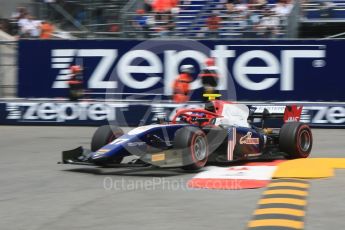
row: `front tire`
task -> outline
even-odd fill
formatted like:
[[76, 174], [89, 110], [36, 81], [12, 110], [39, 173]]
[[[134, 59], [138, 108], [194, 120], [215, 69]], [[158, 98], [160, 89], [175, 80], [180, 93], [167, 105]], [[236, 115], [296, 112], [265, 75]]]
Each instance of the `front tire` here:
[[300, 158], [307, 158], [310, 154], [312, 147], [313, 142], [313, 138], [312, 133], [310, 127], [306, 124], [299, 122], [288, 122], [283, 125], [280, 131], [279, 138], [279, 146], [281, 151], [287, 153], [289, 158], [293, 159]]
[[[110, 143], [124, 134], [123, 130], [120, 128], [115, 126], [103, 125], [105, 126], [100, 126], [95, 132], [92, 138], [91, 143], [91, 151], [94, 152], [98, 151], [100, 149], [104, 146]], [[117, 156], [116, 158], [111, 160], [114, 163], [119, 163], [122, 161], [123, 157], [121, 156]], [[108, 163], [103, 160], [100, 161], [94, 161], [95, 164], [100, 166], [104, 166]]]
[[206, 136], [204, 132], [200, 129], [195, 127], [185, 127], [176, 131], [175, 135], [174, 144], [174, 148], [182, 155], [184, 167], [183, 165], [181, 169], [192, 171], [198, 170], [202, 168], [206, 165], [208, 158], [209, 154], [209, 150]]

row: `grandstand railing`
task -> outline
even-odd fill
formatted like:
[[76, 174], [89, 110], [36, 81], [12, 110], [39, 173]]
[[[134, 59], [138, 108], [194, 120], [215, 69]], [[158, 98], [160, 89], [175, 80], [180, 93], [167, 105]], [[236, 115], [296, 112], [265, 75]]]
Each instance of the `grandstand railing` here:
[[302, 16], [301, 21], [310, 22], [330, 22], [345, 21], [345, 0], [332, 0], [326, 1], [314, 0], [310, 0], [303, 4], [302, 5], [303, 12]]
[[[144, 16], [151, 17], [151, 24], [143, 28], [135, 27], [137, 15], [135, 11], [141, 1], [137, 0], [93, 0], [64, 0], [65, 4], [73, 4], [79, 7], [77, 11], [85, 14], [83, 20], [79, 19], [74, 15], [76, 11], [71, 10], [56, 3], [48, 5], [46, 3], [38, 2], [34, 3], [38, 16], [44, 19], [48, 17], [52, 10], [61, 16], [65, 19], [55, 25], [71, 33], [74, 37], [85, 38], [115, 38], [119, 37], [124, 38], [151, 38], [168, 37], [181, 38], [202, 39], [206, 38], [221, 39], [263, 38], [289, 38], [297, 36], [298, 20], [298, 10], [294, 10], [292, 16], [285, 18], [281, 17], [279, 26], [275, 29], [274, 34], [268, 35], [258, 26], [253, 26], [248, 18], [243, 17], [243, 15], [235, 13], [230, 14], [227, 11], [225, 2], [221, 0], [196, 0], [180, 1], [179, 12], [175, 14], [168, 14], [173, 16], [171, 28], [167, 30], [162, 28], [166, 22], [162, 21], [153, 20], [155, 13], [151, 13]], [[208, 16], [215, 11], [221, 19], [218, 31], [210, 31], [206, 23]], [[252, 10], [247, 9], [246, 14], [255, 14], [262, 15], [265, 11], [260, 9]], [[102, 9], [102, 15], [101, 19], [94, 15], [96, 9]], [[269, 4], [266, 6], [272, 8], [275, 4]], [[159, 14], [162, 16], [169, 16], [164, 14]]]
[[[179, 13], [175, 14], [158, 14], [161, 16], [171, 16], [174, 18], [169, 23], [155, 20], [157, 13], [148, 13], [140, 16], [142, 17], [146, 17], [149, 22], [145, 26], [139, 25], [135, 26], [138, 16], [133, 8], [130, 10], [123, 11], [124, 15], [122, 22], [123, 25], [122, 29], [123, 37], [135, 38], [133, 37], [146, 38], [168, 37], [181, 38], [202, 39], [206, 38], [221, 39], [262, 38], [266, 38], [259, 26], [253, 26], [248, 23], [249, 19], [245, 19], [237, 14], [229, 14], [227, 11], [225, 2], [220, 0], [191, 0], [189, 1], [180, 1], [179, 9]], [[291, 38], [291, 35], [297, 35], [297, 31], [291, 31], [298, 28], [298, 9], [296, 9], [292, 17], [280, 17], [280, 25], [276, 27], [274, 38]], [[208, 16], [215, 12], [221, 19], [218, 31], [209, 31], [206, 23]], [[247, 10], [245, 14], [255, 13], [261, 15], [264, 13], [264, 9], [260, 10]], [[162, 29], [163, 26], [170, 23], [170, 29]], [[266, 7], [274, 8], [275, 4], [269, 4]], [[136, 0], [130, 1], [131, 6], [135, 5]], [[294, 24], [291, 26], [287, 26], [290, 22]], [[249, 6], [258, 6], [253, 4]]]
[[121, 21], [121, 14], [120, 12], [128, 1], [124, 0], [64, 0], [61, 5], [59, 2], [54, 3], [34, 2], [25, 5], [30, 12], [40, 20], [48, 20], [53, 22], [55, 26], [63, 30], [70, 32], [72, 36], [90, 38], [106, 36], [118, 37], [122, 34], [120, 33]]
[[[221, 16], [223, 20], [220, 24], [218, 31], [214, 32], [207, 29], [205, 22], [198, 24], [199, 28], [191, 26], [188, 28], [181, 29], [177, 23], [173, 29], [165, 31], [160, 31], [160, 26], [165, 24], [165, 22], [155, 22], [147, 27], [150, 29], [138, 29], [133, 26], [136, 22], [135, 18], [137, 15], [133, 13], [128, 13], [125, 23], [127, 25], [122, 32], [128, 37], [132, 38], [136, 37], [147, 38], [168, 37], [183, 38], [200, 39], [207, 38], [228, 39], [239, 38], [237, 39], [246, 38], [267, 38], [260, 35], [261, 31], [255, 31], [243, 21], [238, 20], [234, 17], [225, 15]], [[277, 37], [282, 38], [287, 38], [288, 36], [288, 18], [282, 18], [280, 24], [277, 29]], [[297, 28], [297, 26], [291, 27], [289, 29]], [[290, 34], [297, 34], [296, 32], [292, 33]], [[229, 19], [229, 22], [224, 20]], [[152, 15], [148, 17], [154, 17]], [[175, 20], [179, 20], [178, 18]]]

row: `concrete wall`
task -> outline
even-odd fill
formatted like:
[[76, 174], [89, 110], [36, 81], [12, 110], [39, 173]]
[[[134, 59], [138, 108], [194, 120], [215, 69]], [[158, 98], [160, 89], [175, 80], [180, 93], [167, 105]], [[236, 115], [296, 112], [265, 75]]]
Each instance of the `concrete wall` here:
[[4, 44], [0, 41], [0, 97], [14, 97], [16, 96], [17, 74], [17, 47], [16, 43], [10, 43]]

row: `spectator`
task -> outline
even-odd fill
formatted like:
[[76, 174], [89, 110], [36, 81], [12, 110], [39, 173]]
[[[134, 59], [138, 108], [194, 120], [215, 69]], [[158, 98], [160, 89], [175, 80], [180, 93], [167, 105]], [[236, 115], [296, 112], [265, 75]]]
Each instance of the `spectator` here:
[[260, 6], [255, 4], [251, 4], [250, 6], [249, 4], [249, 9], [247, 17], [248, 21], [248, 26], [247, 37], [252, 38], [257, 38], [260, 31], [260, 23], [261, 17], [260, 10], [258, 9]]
[[283, 30], [287, 29], [286, 28], [287, 20], [287, 18], [290, 14], [293, 8], [293, 5], [291, 0], [279, 0], [279, 1], [273, 9], [274, 13], [279, 17], [280, 23], [279, 27]]
[[177, 6], [178, 6], [178, 1], [176, 0], [156, 0], [151, 3], [153, 4], [152, 5], [153, 9], [156, 14], [155, 20], [156, 26], [156, 30], [159, 34], [161, 37], [165, 37], [169, 35], [174, 30], [175, 26], [175, 17], [174, 19], [175, 14], [177, 14], [179, 10]]
[[232, 11], [228, 13], [230, 13], [230, 15], [229, 20], [232, 21], [238, 21], [238, 20], [243, 18], [247, 16], [248, 12], [248, 4], [242, 0], [233, 0], [232, 2], [233, 6], [231, 7]]
[[234, 5], [236, 0], [228, 0], [226, 4], [226, 8], [228, 12], [229, 14], [230, 12], [230, 14], [234, 12]]
[[98, 24], [105, 24], [106, 22], [105, 17], [105, 13], [103, 8], [102, 7], [98, 7], [93, 13], [95, 15], [93, 15], [95, 19], [95, 23]]
[[6, 25], [5, 26], [6, 23], [4, 19], [0, 19], [0, 30], [2, 30], [6, 32], [7, 32]]
[[173, 89], [173, 96], [172, 98], [175, 103], [183, 103], [188, 101], [189, 100], [190, 88], [190, 84], [193, 79], [192, 76], [193, 71], [194, 73], [194, 67], [191, 65], [182, 65], [180, 69], [180, 73], [176, 78], [173, 83], [172, 87]]
[[143, 8], [146, 13], [151, 13], [153, 9], [152, 6], [152, 0], [144, 0], [144, 3]]
[[48, 39], [52, 38], [52, 35], [54, 31], [54, 26], [50, 23], [47, 21], [43, 21], [41, 24], [40, 30], [41, 30], [40, 38], [43, 39]]
[[256, 7], [256, 9], [261, 10], [262, 10], [266, 7], [267, 3], [267, 1], [265, 0], [251, 0], [250, 3], [251, 4], [255, 5]]
[[286, 0], [280, 0], [276, 5], [274, 9], [275, 14], [281, 17], [286, 17], [291, 13], [293, 6], [293, 5], [290, 1]]
[[23, 18], [18, 21], [18, 36], [21, 38], [25, 38], [29, 37], [29, 22], [27, 18]]
[[212, 13], [207, 19], [206, 24], [209, 32], [209, 36], [213, 38], [218, 38], [219, 34], [219, 30], [221, 19], [216, 13]]
[[110, 26], [108, 30], [108, 32], [110, 32], [115, 33], [120, 31], [120, 29], [119, 25], [115, 24], [114, 24], [110, 25]]
[[55, 3], [56, 5], [56, 0], [44, 0], [45, 5], [46, 9], [46, 13], [48, 17], [48, 19], [54, 21], [58, 19], [58, 16], [56, 10], [54, 8]]
[[39, 38], [41, 33], [41, 20], [33, 20], [35, 19], [31, 16], [29, 19], [31, 24], [32, 24], [32, 28], [30, 32], [30, 37], [33, 38]]
[[152, 2], [152, 6], [155, 12], [160, 13], [166, 13], [171, 11], [171, 9], [177, 7], [178, 1], [176, 0], [156, 0]]
[[136, 11], [136, 15], [134, 19], [134, 24], [133, 26], [139, 31], [141, 36], [145, 38], [147, 38], [149, 37], [150, 27], [150, 21], [149, 23], [150, 17], [146, 15], [144, 9], [139, 9], [137, 10]]
[[242, 0], [235, 0], [234, 11], [235, 12], [238, 14], [241, 14], [247, 11], [248, 9], [248, 5]]
[[18, 35], [20, 31], [19, 30], [18, 21], [23, 18], [28, 14], [27, 9], [23, 7], [17, 7], [15, 11], [11, 14], [10, 22], [11, 26], [11, 34], [14, 35]]
[[86, 11], [82, 8], [78, 8], [76, 13], [75, 16], [76, 21], [80, 24], [83, 24], [85, 22], [87, 15]]
[[276, 16], [273, 11], [272, 11], [268, 8], [267, 8], [262, 18], [261, 19], [260, 25], [263, 33], [263, 37], [268, 38], [275, 38], [277, 37], [280, 23], [279, 17]]
[[173, 17], [171, 14], [163, 14], [162, 16], [161, 14], [161, 19], [157, 28], [156, 28], [159, 33], [160, 37], [166, 37], [170, 36], [172, 31], [174, 30], [175, 24]]
[[16, 11], [13, 12], [11, 16], [11, 19], [16, 21], [20, 20], [20, 19], [25, 17], [28, 13], [26, 8], [22, 7], [18, 7], [17, 6]]
[[331, 1], [324, 1], [320, 3], [320, 17], [323, 18], [331, 18], [332, 16], [333, 9], [334, 5]]
[[28, 14], [22, 18], [18, 21], [19, 32], [19, 36], [22, 38], [38, 38], [40, 33], [39, 29], [40, 23], [40, 21], [33, 20], [33, 18]]
[[83, 98], [84, 94], [83, 71], [83, 67], [79, 65], [73, 65], [70, 67], [71, 73], [69, 81], [68, 79], [69, 91], [69, 99], [72, 101], [76, 101]]

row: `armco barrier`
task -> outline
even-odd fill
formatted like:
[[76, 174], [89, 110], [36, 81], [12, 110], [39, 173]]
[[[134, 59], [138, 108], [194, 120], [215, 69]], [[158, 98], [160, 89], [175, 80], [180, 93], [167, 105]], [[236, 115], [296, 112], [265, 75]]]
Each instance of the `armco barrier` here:
[[[181, 105], [166, 103], [144, 103], [133, 102], [129, 103], [117, 102], [98, 102], [94, 101], [73, 103], [64, 101], [0, 101], [0, 124], [5, 125], [65, 125], [88, 126], [97, 126], [106, 124], [110, 121], [115, 123], [120, 126], [136, 126], [150, 124], [156, 121], [158, 117], [162, 117], [171, 118], [175, 113], [177, 108], [181, 108]], [[336, 128], [345, 128], [345, 104], [306, 104], [303, 110], [301, 120], [309, 124], [313, 127]], [[279, 113], [284, 113], [284, 106], [278, 106], [282, 104], [251, 104], [256, 107], [259, 114], [264, 107], [268, 107], [270, 112]], [[199, 107], [201, 104], [188, 104], [183, 107]]]
[[[182, 64], [192, 64], [196, 66], [195, 78], [201, 64], [207, 56], [214, 56], [217, 62], [220, 79], [219, 88], [222, 92], [226, 89], [233, 89], [227, 94], [228, 99], [255, 101], [281, 100], [330, 101], [345, 101], [343, 90], [345, 84], [343, 55], [345, 50], [345, 40], [287, 40], [223, 41], [155, 40], [144, 41], [136, 40], [55, 40], [51, 41], [33, 40], [20, 40], [19, 45], [19, 59], [18, 96], [24, 98], [42, 98], [65, 97], [67, 93], [67, 80], [70, 73], [69, 66], [75, 63], [84, 64], [85, 87], [93, 98], [103, 98], [107, 89], [112, 89], [112, 94], [122, 98], [126, 95], [144, 93], [163, 99], [171, 93], [171, 85], [178, 72], [178, 67]], [[200, 85], [196, 80], [192, 86], [197, 96], [200, 89]]]

